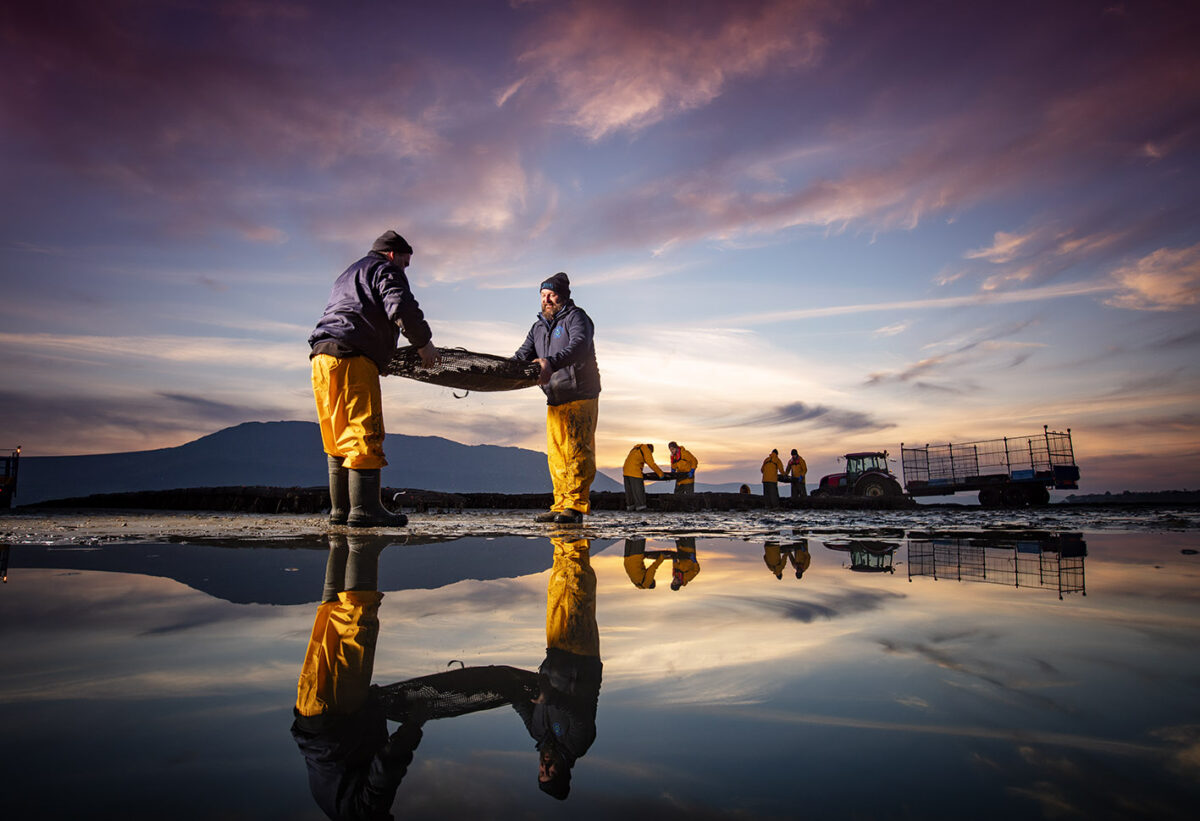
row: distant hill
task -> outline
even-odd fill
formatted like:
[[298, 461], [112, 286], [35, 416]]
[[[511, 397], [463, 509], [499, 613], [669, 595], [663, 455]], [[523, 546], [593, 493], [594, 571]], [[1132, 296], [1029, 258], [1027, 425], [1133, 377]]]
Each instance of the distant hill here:
[[[177, 447], [125, 453], [49, 457], [21, 456], [15, 505], [94, 494], [193, 487], [250, 486], [314, 487], [327, 485], [326, 465], [317, 423], [295, 421], [242, 423]], [[455, 492], [537, 493], [551, 490], [545, 454], [522, 448], [485, 445], [470, 446], [439, 437], [425, 437], [388, 433], [385, 446], [390, 464], [382, 470], [384, 486]], [[604, 474], [597, 475], [593, 490], [621, 490], [621, 485]]]
[[1142, 504], [1146, 503], [1161, 504], [1174, 504], [1178, 503], [1193, 504], [1200, 503], [1200, 491], [1184, 490], [1150, 491], [1125, 491], [1118, 493], [1106, 492], [1102, 494], [1072, 494], [1065, 497], [1066, 502], [1074, 504]]

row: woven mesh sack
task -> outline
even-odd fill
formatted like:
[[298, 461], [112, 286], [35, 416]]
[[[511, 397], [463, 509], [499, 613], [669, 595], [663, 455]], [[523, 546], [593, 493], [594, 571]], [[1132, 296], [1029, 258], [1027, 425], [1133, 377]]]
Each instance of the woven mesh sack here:
[[533, 698], [538, 693], [536, 672], [500, 665], [490, 665], [450, 670], [380, 687], [378, 693], [385, 706], [387, 717], [395, 721], [405, 721], [411, 712], [418, 712], [431, 719], [452, 717], [494, 708]]
[[540, 369], [535, 363], [527, 363], [508, 358], [469, 351], [461, 348], [439, 348], [442, 360], [438, 366], [427, 368], [423, 366], [416, 348], [411, 345], [396, 349], [387, 369], [388, 374], [461, 390], [482, 391], [500, 391], [520, 389], [536, 385]]

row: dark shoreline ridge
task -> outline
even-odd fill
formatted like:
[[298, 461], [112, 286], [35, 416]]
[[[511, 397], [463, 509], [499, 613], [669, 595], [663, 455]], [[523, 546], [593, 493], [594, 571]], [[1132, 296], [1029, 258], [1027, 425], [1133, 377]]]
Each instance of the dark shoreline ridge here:
[[[328, 489], [231, 486], [100, 494], [39, 502], [16, 509], [125, 509], [207, 511], [225, 511], [270, 514], [319, 514], [329, 509]], [[391, 500], [396, 493], [403, 494], [391, 506], [419, 512], [478, 509], [507, 510], [546, 510], [552, 503], [551, 493], [504, 494], [498, 493], [452, 493], [412, 489], [384, 488], [384, 499]], [[759, 510], [764, 508], [763, 496], [734, 493], [703, 492], [689, 495], [647, 494], [649, 509], [669, 512], [716, 510]], [[797, 499], [781, 498], [780, 509], [909, 510], [917, 507], [916, 502], [909, 497], [848, 498], [844, 497], [814, 498], [810, 496]], [[594, 510], [624, 510], [624, 497], [622, 492], [603, 491], [591, 493], [591, 503]]]

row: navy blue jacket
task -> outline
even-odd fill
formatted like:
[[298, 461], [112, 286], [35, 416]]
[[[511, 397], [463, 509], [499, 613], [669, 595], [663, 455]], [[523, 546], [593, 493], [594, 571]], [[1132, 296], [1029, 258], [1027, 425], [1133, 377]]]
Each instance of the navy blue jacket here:
[[516, 360], [530, 362], [537, 358], [545, 358], [554, 372], [548, 384], [542, 387], [550, 405], [558, 405], [573, 401], [598, 397], [601, 389], [599, 373], [594, 344], [594, 326], [587, 314], [570, 299], [550, 321], [539, 313], [523, 344], [514, 355]]
[[334, 821], [380, 821], [393, 818], [390, 811], [398, 787], [405, 775], [422, 736], [421, 728], [411, 724], [402, 724], [389, 738], [384, 707], [373, 691], [363, 708], [352, 716], [325, 715], [312, 717], [296, 716], [291, 733], [307, 762], [310, 790], [318, 805]]
[[380, 253], [371, 252], [345, 270], [335, 281], [327, 306], [308, 341], [314, 349], [320, 343], [334, 343], [342, 356], [364, 355], [372, 359], [383, 375], [395, 350], [400, 330], [395, 323], [400, 322], [405, 336], [415, 347], [424, 347], [431, 339], [432, 333], [412, 292], [404, 272]]
[[539, 668], [539, 673], [547, 678], [546, 699], [544, 703], [514, 702], [514, 706], [539, 751], [547, 739], [554, 738], [558, 750], [569, 767], [573, 767], [577, 759], [583, 756], [594, 742], [596, 735], [596, 718], [603, 666], [599, 658], [579, 655], [555, 648], [547, 648], [547, 657]]

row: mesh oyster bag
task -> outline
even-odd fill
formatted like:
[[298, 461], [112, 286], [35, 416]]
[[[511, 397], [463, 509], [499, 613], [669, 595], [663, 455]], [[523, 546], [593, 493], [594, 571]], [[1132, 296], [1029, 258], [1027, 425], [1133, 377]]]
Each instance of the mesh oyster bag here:
[[404, 346], [396, 350], [387, 368], [387, 374], [404, 377], [441, 386], [472, 391], [502, 391], [520, 389], [536, 385], [540, 369], [536, 364], [488, 354], [478, 353], [459, 348], [440, 348], [441, 364], [431, 368], [424, 367], [415, 346]]
[[491, 709], [534, 697], [538, 691], [536, 672], [502, 665], [490, 665], [455, 669], [378, 687], [378, 694], [385, 707], [387, 718], [396, 721], [405, 721], [411, 713], [420, 713], [429, 719], [446, 718]]

